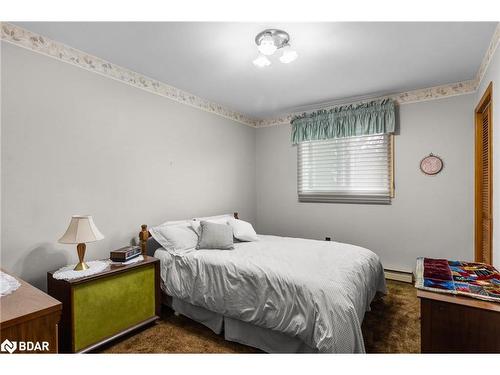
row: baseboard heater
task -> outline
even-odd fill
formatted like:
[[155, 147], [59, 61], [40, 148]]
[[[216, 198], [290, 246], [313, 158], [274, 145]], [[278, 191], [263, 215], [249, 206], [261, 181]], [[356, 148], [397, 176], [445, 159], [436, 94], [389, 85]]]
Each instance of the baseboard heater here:
[[413, 284], [413, 273], [404, 271], [400, 271], [394, 270], [384, 269], [385, 278], [391, 280], [393, 280]]

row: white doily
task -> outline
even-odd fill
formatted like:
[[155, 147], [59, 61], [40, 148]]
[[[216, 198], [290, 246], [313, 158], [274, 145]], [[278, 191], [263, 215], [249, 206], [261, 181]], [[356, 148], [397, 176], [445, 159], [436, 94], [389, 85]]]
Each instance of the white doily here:
[[10, 294], [19, 288], [21, 284], [13, 277], [1, 271], [0, 272], [0, 297]]
[[53, 273], [53, 279], [63, 279], [67, 280], [79, 278], [92, 275], [103, 271], [109, 266], [109, 261], [104, 261], [98, 260], [96, 261], [89, 261], [85, 263], [90, 267], [86, 270], [78, 271], [73, 270], [76, 264], [66, 266], [61, 268]]

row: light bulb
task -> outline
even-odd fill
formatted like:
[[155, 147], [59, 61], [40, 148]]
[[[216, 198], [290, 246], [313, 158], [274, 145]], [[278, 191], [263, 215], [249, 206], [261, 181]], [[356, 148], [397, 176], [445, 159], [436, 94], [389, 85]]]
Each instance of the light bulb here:
[[259, 55], [253, 62], [254, 65], [262, 68], [263, 67], [269, 66], [271, 63], [267, 57], [263, 55]]
[[273, 54], [277, 49], [273, 37], [269, 35], [265, 36], [264, 36], [260, 42], [260, 43], [257, 48], [263, 55], [267, 55], [268, 56]]
[[291, 62], [293, 61], [298, 57], [298, 53], [294, 50], [292, 50], [290, 46], [286, 46], [284, 49], [282, 56], [279, 58], [281, 62], [286, 64]]

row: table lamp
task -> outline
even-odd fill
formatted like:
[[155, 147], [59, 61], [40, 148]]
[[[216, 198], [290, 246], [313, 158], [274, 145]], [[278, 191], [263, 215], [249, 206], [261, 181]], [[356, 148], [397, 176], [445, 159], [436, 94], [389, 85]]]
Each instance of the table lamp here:
[[77, 250], [79, 262], [73, 270], [78, 271], [89, 269], [88, 265], [84, 262], [84, 258], [86, 247], [85, 243], [97, 241], [103, 239], [104, 237], [94, 224], [92, 216], [88, 215], [73, 215], [67, 230], [64, 234], [58, 241], [59, 243], [68, 244], [77, 244]]

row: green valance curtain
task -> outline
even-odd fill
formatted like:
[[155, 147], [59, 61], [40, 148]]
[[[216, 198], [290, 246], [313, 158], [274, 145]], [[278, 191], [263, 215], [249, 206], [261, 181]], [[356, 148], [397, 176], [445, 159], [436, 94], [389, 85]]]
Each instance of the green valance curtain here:
[[377, 101], [373, 101], [356, 105], [352, 105], [342, 106], [327, 110], [321, 110], [294, 117], [291, 122], [292, 128], [292, 132], [291, 136], [293, 145], [304, 141], [351, 137], [364, 135], [393, 133], [395, 130], [395, 102], [391, 99], [384, 99]]

